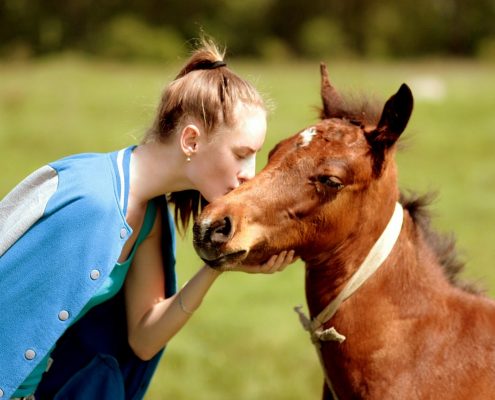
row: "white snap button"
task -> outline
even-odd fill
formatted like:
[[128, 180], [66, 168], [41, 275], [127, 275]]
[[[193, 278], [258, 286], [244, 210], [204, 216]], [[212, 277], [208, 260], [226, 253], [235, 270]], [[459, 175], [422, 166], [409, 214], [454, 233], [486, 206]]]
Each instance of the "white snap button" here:
[[66, 310], [61, 310], [58, 315], [59, 320], [64, 321], [66, 321], [69, 317], [69, 312]]
[[33, 360], [36, 356], [36, 352], [34, 350], [30, 349], [29, 349], [27, 350], [26, 350], [24, 355], [27, 360]]
[[123, 239], [127, 236], [127, 230], [124, 228], [123, 227], [120, 231], [120, 238]]
[[1, 388], [0, 390], [0, 397], [3, 397], [4, 396], [4, 392]]
[[96, 269], [93, 269], [90, 273], [90, 277], [92, 280], [96, 280], [99, 279], [100, 275], [100, 271]]

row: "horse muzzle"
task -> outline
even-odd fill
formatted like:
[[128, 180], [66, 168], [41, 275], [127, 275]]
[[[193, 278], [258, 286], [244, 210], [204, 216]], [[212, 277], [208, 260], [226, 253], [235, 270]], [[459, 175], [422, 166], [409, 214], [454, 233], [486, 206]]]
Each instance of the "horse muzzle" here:
[[231, 217], [227, 216], [223, 218], [215, 221], [208, 218], [199, 218], [194, 225], [193, 230], [193, 241], [194, 247], [201, 259], [211, 267], [216, 268], [220, 268], [228, 264], [234, 264], [242, 261], [248, 251], [243, 249], [232, 250], [228, 249], [228, 242], [233, 237], [234, 231]]

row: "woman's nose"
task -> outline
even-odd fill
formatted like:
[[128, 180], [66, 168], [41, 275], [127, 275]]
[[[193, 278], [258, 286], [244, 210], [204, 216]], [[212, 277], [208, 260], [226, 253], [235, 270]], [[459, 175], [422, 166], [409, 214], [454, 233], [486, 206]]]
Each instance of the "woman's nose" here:
[[251, 156], [242, 167], [239, 172], [237, 176], [237, 177], [239, 184], [241, 184], [251, 179], [255, 176], [256, 171], [255, 170], [255, 156]]
[[240, 173], [237, 177], [238, 184], [240, 185], [246, 182], [254, 177], [254, 172], [252, 173]]
[[249, 180], [248, 178], [238, 177], [238, 186], [242, 185], [245, 182]]

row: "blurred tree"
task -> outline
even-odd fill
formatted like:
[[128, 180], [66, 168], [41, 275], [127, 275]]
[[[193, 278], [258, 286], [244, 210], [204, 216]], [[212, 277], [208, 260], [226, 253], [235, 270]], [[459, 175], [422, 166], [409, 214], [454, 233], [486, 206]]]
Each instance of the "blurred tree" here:
[[[268, 56], [272, 50], [281, 55], [316, 56], [323, 54], [389, 57], [419, 56], [431, 54], [469, 56], [475, 55], [478, 49], [490, 47], [489, 43], [495, 36], [495, 0], [402, 0], [398, 2], [394, 0], [314, 0], [308, 3], [300, 0], [72, 0], [0, 0], [0, 55], [34, 56], [64, 50], [99, 52], [101, 35], [107, 35], [117, 19], [124, 15], [134, 23], [128, 23], [129, 33], [119, 32], [120, 38], [133, 43], [127, 47], [135, 49], [135, 57], [150, 57], [150, 52], [174, 51], [177, 41], [185, 42], [197, 36], [201, 29], [215, 37], [219, 42], [228, 44], [230, 53], [236, 55]], [[154, 37], [155, 44], [139, 54], [138, 40], [149, 41]]]

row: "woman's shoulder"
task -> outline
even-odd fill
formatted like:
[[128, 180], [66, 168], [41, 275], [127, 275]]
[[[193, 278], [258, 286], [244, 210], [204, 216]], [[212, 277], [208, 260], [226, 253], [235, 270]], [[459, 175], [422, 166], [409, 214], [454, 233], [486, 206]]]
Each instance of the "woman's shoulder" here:
[[112, 153], [80, 153], [76, 154], [70, 155], [61, 158], [48, 164], [49, 165], [56, 170], [60, 172], [64, 171], [69, 170], [73, 172], [79, 172], [86, 175], [92, 172], [96, 168], [100, 168], [104, 164], [108, 164]]
[[53, 206], [58, 208], [62, 205], [67, 205], [75, 202], [98, 213], [98, 211], [105, 212], [110, 208], [114, 208], [119, 206], [119, 193], [118, 193], [116, 172], [112, 166], [111, 157], [111, 153], [82, 153], [63, 158], [49, 164], [57, 173], [58, 177], [58, 186], [56, 195]]

